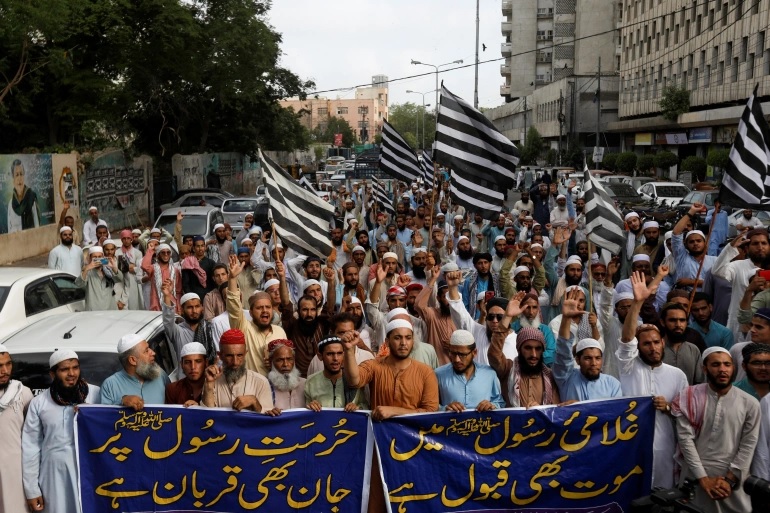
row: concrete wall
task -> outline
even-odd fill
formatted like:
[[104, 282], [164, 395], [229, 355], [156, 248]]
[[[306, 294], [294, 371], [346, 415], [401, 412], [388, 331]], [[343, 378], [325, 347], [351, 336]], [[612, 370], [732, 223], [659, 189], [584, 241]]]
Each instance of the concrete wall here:
[[206, 187], [218, 187], [237, 195], [251, 195], [255, 194], [260, 176], [258, 161], [253, 161], [248, 157], [239, 153], [214, 153], [210, 154], [176, 155], [172, 156], [172, 173], [176, 181], [177, 190]]

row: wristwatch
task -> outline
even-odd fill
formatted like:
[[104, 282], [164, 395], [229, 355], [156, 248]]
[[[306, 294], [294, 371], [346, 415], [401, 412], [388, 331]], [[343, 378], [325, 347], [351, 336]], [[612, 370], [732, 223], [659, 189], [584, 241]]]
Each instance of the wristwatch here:
[[731, 489], [735, 490], [738, 486], [739, 483], [738, 482], [731, 479], [726, 476], [724, 476], [723, 479], [730, 485]]

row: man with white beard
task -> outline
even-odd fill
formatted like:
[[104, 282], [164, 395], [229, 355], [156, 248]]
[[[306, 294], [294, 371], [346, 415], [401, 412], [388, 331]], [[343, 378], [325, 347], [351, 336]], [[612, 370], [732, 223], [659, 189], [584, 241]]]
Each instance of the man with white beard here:
[[145, 404], [165, 404], [165, 388], [171, 382], [163, 370], [155, 361], [155, 353], [150, 347], [147, 341], [140, 335], [131, 333], [123, 336], [120, 340], [117, 347], [118, 357], [123, 369], [110, 376], [102, 383], [101, 392], [101, 404], [116, 405], [132, 408], [136, 410], [143, 409]]
[[545, 342], [544, 344], [543, 363], [549, 366], [553, 364], [556, 347], [556, 341], [552, 331], [548, 325], [541, 322], [540, 307], [538, 297], [533, 293], [518, 292], [511, 300], [518, 300], [521, 308], [521, 315], [511, 321], [510, 328], [517, 334], [524, 328], [528, 327], [537, 329], [543, 334]]
[[299, 369], [295, 366], [294, 347], [293, 343], [287, 339], [275, 339], [268, 344], [268, 351], [271, 368], [267, 377], [272, 390], [274, 407], [265, 413], [271, 416], [279, 416], [284, 409], [301, 408], [305, 406], [304, 390], [306, 380], [300, 374]]

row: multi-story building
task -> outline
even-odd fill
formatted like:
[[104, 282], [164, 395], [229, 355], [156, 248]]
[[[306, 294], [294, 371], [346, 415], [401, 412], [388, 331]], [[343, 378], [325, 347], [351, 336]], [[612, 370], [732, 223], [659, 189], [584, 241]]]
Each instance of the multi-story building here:
[[[302, 114], [301, 121], [308, 130], [312, 130], [318, 127], [325, 128], [329, 120], [333, 116], [341, 118], [348, 122], [361, 141], [365, 138], [361, 135], [366, 135], [366, 141], [373, 141], [375, 135], [381, 133], [384, 120], [388, 118], [388, 77], [383, 75], [375, 75], [372, 80], [372, 86], [356, 90], [354, 99], [330, 99], [323, 97], [310, 97], [303, 100], [292, 98], [280, 102], [281, 106], [285, 108], [292, 107], [294, 111]], [[366, 133], [361, 132], [366, 127]]]
[[[623, 0], [625, 14], [622, 26], [619, 113], [620, 120], [610, 125], [612, 130], [622, 133], [624, 149], [644, 153], [664, 148], [679, 154], [680, 158], [692, 155], [705, 156], [712, 147], [730, 147], [745, 103], [758, 83], [760, 97], [770, 95], [770, 2], [763, 0]], [[689, 90], [690, 110], [673, 121], [663, 119], [659, 103], [667, 85]]]

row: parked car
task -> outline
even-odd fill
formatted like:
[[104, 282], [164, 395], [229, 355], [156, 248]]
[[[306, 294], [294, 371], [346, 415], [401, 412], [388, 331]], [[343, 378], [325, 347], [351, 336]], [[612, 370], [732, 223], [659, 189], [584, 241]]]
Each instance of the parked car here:
[[156, 361], [170, 376], [177, 366], [177, 350], [167, 338], [162, 323], [162, 312], [121, 310], [123, 311], [100, 311], [59, 314], [37, 320], [12, 334], [0, 339], [0, 344], [5, 345], [14, 358], [13, 377], [19, 380], [36, 394], [48, 388], [51, 384], [48, 363], [51, 353], [58, 348], [72, 349], [78, 354], [82, 377], [90, 383], [98, 386], [108, 377], [121, 369], [117, 353], [117, 346], [120, 338], [129, 333], [141, 334], [156, 353]]
[[[744, 209], [738, 209], [728, 216], [728, 238], [737, 237], [737, 225], [742, 217]], [[753, 210], [752, 215], [761, 221], [766, 228], [770, 228], [770, 212]]]
[[85, 289], [75, 286], [76, 277], [60, 271], [36, 268], [22, 268], [2, 267], [0, 271], [0, 336], [7, 335], [28, 324], [56, 314], [77, 312], [85, 309]]
[[714, 208], [714, 202], [719, 198], [719, 189], [714, 189], [712, 190], [694, 190], [688, 193], [677, 206], [677, 210], [681, 212], [686, 212], [693, 204], [698, 203], [705, 204], [709, 208]]
[[634, 189], [638, 191], [643, 185], [649, 182], [654, 182], [656, 178], [642, 176], [632, 177], [624, 176], [621, 181], [630, 184]]
[[644, 200], [652, 200], [657, 204], [663, 206], [674, 206], [680, 202], [691, 190], [683, 184], [675, 182], [659, 182], [653, 181], [643, 185], [637, 190]]
[[218, 189], [211, 189], [209, 190], [190, 190], [186, 191], [178, 197], [173, 202], [161, 205], [161, 211], [173, 208], [210, 205], [220, 208], [225, 199], [234, 197], [232, 194]]
[[628, 184], [620, 182], [606, 182], [602, 184], [607, 193], [614, 199], [619, 206], [635, 206], [644, 204], [645, 202], [641, 195]]
[[268, 202], [266, 195], [260, 197], [242, 197], [226, 199], [223, 203], [221, 208], [224, 219], [226, 223], [230, 224], [233, 230], [235, 236], [243, 227], [243, 221], [246, 214], [254, 214], [259, 204]]
[[153, 227], [158, 227], [166, 230], [173, 235], [176, 222], [177, 213], [181, 211], [184, 216], [182, 223], [182, 235], [200, 235], [207, 239], [214, 237], [213, 228], [217, 223], [224, 223], [225, 221], [220, 209], [212, 206], [192, 206], [190, 207], [183, 207], [171, 208], [163, 211], [156, 221]]

